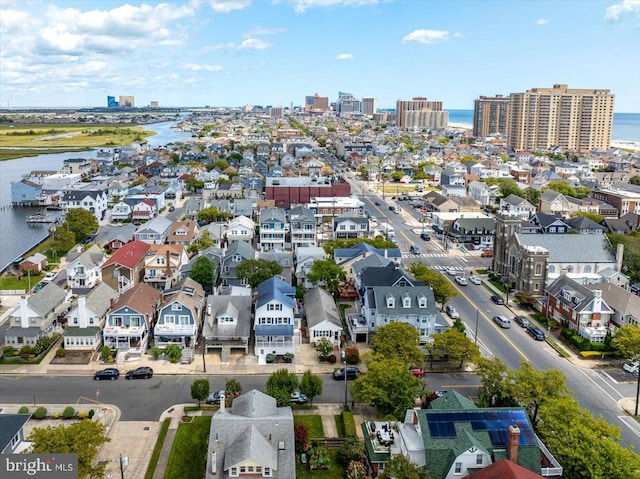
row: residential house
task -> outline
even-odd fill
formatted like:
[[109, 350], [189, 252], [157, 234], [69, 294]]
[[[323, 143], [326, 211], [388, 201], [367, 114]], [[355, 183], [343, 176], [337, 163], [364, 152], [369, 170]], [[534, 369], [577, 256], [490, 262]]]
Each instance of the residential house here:
[[196, 239], [198, 232], [198, 226], [196, 222], [192, 220], [186, 220], [184, 221], [176, 221], [170, 227], [167, 239], [168, 244], [173, 245], [180, 245], [186, 248]]
[[107, 284], [120, 293], [141, 282], [144, 274], [144, 259], [150, 248], [150, 244], [135, 240], [125, 244], [101, 265], [102, 276], [102, 280]]
[[104, 219], [107, 209], [108, 198], [106, 190], [97, 190], [93, 191], [89, 190], [71, 190], [64, 193], [62, 198], [59, 203], [61, 207], [65, 212], [73, 208], [82, 208], [91, 212], [99, 220]]
[[156, 204], [149, 199], [145, 198], [145, 199], [138, 201], [133, 205], [132, 210], [132, 218], [134, 222], [143, 222], [148, 221], [152, 219], [157, 215]]
[[101, 266], [106, 262], [106, 256], [103, 250], [95, 244], [93, 244], [79, 256], [68, 264], [66, 268], [66, 277], [67, 285], [70, 289], [81, 288], [94, 288], [98, 283], [102, 281], [102, 273]]
[[296, 284], [301, 285], [308, 289], [312, 287], [312, 284], [308, 282], [306, 278], [313, 264], [316, 260], [326, 260], [326, 255], [324, 250], [322, 247], [312, 246], [299, 246], [296, 251], [296, 271], [295, 269]]
[[350, 239], [368, 237], [369, 235], [369, 220], [365, 217], [358, 217], [347, 213], [333, 218], [333, 234], [335, 239]]
[[278, 407], [275, 398], [254, 389], [233, 400], [232, 406], [228, 409], [222, 400], [220, 409], [215, 412], [210, 428], [205, 479], [253, 476], [277, 479], [290, 479], [296, 477], [296, 460], [293, 413], [290, 407]]
[[205, 294], [201, 285], [190, 278], [186, 278], [181, 283], [170, 289], [164, 290], [162, 294], [162, 302], [159, 308], [158, 318], [154, 330], [154, 342], [156, 346], [164, 347], [174, 344], [187, 348], [183, 354], [183, 361], [191, 362], [193, 351], [201, 325], [205, 303]]
[[584, 216], [578, 216], [569, 219], [565, 222], [572, 230], [582, 234], [604, 234], [608, 229], [604, 226], [603, 226]]
[[112, 208], [110, 217], [112, 221], [123, 221], [131, 219], [133, 211], [133, 207], [124, 201], [119, 201], [121, 202], [116, 203]]
[[292, 284], [293, 274], [293, 267], [294, 261], [292, 252], [288, 251], [270, 250], [272, 251], [258, 252], [258, 258], [270, 261], [275, 261], [282, 267], [282, 271], [279, 276], [284, 281], [289, 284]]
[[[250, 199], [245, 199], [239, 198], [234, 200], [233, 205], [232, 212], [235, 216], [233, 217], [244, 216], [250, 219], [254, 218], [254, 200]], [[250, 189], [253, 188], [258, 188], [258, 185], [251, 185], [252, 180], [256, 182], [260, 179], [256, 178], [246, 180], [248, 182], [245, 186]], [[262, 188], [260, 185], [260, 191]]]
[[147, 252], [144, 259], [144, 274], [143, 281], [147, 284], [159, 290], [168, 289], [179, 279], [179, 273], [183, 265], [189, 263], [189, 258], [183, 245], [152, 245]]
[[0, 415], [0, 454], [4, 455], [13, 454], [18, 454], [28, 451], [31, 445], [31, 442], [26, 441], [26, 437], [24, 427], [31, 417], [31, 414], [10, 414], [4, 413]]
[[141, 358], [146, 352], [149, 344], [149, 340], [162, 295], [159, 291], [143, 283], [139, 283], [126, 291], [115, 301], [108, 312], [103, 331], [104, 344], [118, 351], [118, 355], [123, 357], [128, 355], [133, 358]]
[[[374, 266], [363, 268], [358, 274], [354, 276], [354, 283], [363, 300], [367, 291], [378, 286], [400, 286], [407, 287], [422, 286], [425, 284], [414, 279], [405, 269], [393, 262], [389, 262], [382, 266]], [[372, 255], [365, 259], [378, 256]]]
[[425, 205], [428, 212], [456, 212], [460, 211], [460, 207], [457, 202], [435, 191], [429, 191], [424, 197]]
[[546, 190], [540, 195], [538, 211], [543, 214], [558, 216], [556, 215], [567, 216], [570, 214], [571, 208], [569, 202], [566, 197], [562, 194], [552, 190]]
[[436, 305], [432, 290], [427, 286], [377, 286], [368, 290], [364, 296], [363, 315], [372, 333], [378, 328], [392, 322], [402, 322], [412, 325], [418, 330], [421, 344], [431, 342], [431, 335], [444, 332], [449, 326]]
[[496, 200], [496, 191], [484, 182], [475, 180], [470, 183], [468, 188], [469, 196], [475, 199], [479, 203], [483, 206], [495, 204]]
[[62, 331], [58, 322], [68, 308], [67, 292], [52, 282], [30, 297], [22, 296], [17, 307], [8, 315], [8, 328], [4, 334], [4, 344], [19, 349], [25, 345], [34, 346], [40, 338], [50, 336], [54, 333]]
[[236, 270], [237, 266], [244, 261], [256, 258], [256, 253], [249, 243], [242, 241], [237, 241], [230, 244], [221, 260], [220, 267], [220, 281], [222, 286], [246, 286], [247, 282], [243, 279], [238, 277]]
[[459, 217], [453, 221], [450, 228], [447, 229], [446, 234], [456, 242], [464, 245], [469, 248], [470, 246], [482, 248], [492, 248], [493, 246], [495, 231], [495, 220], [492, 218], [469, 218]]
[[338, 248], [334, 250], [334, 259], [336, 263], [342, 266], [345, 271], [348, 271], [347, 265], [350, 268], [352, 260], [357, 260], [362, 259], [371, 254], [376, 253], [382, 256], [399, 262], [402, 257], [402, 253], [398, 248], [380, 249], [374, 247], [366, 243], [360, 243], [350, 248]]
[[284, 250], [286, 247], [286, 214], [284, 209], [272, 207], [261, 209], [259, 222], [260, 226], [260, 249], [264, 251], [275, 249]]
[[103, 328], [106, 314], [114, 300], [118, 297], [118, 293], [105, 283], [101, 283], [85, 295], [79, 295], [76, 303], [67, 314], [67, 327], [64, 334], [64, 348], [69, 351], [95, 351], [102, 345], [102, 328]]
[[508, 459], [504, 458], [498, 460], [492, 464], [484, 468], [472, 473], [468, 476], [471, 479], [492, 479], [496, 478], [505, 479], [544, 479], [544, 476], [531, 471]]
[[249, 342], [252, 326], [251, 317], [252, 301], [251, 288], [232, 287], [229, 295], [208, 295], [206, 313], [203, 322], [203, 329], [202, 333], [207, 351], [220, 349], [221, 362], [228, 362], [231, 349], [243, 349], [245, 356], [249, 351]]
[[240, 215], [230, 220], [227, 231], [227, 239], [229, 243], [237, 241], [244, 241], [250, 243], [252, 242], [255, 232], [255, 223], [248, 217]]
[[267, 354], [282, 355], [286, 353], [294, 354], [294, 329], [300, 330], [295, 327], [295, 314], [297, 310], [297, 305], [295, 299], [295, 289], [281, 279], [273, 277], [258, 286], [255, 307], [254, 331], [255, 337], [255, 353], [261, 362], [265, 360]]
[[536, 207], [525, 199], [515, 195], [511, 194], [504, 198], [500, 199], [499, 207], [501, 212], [513, 215], [517, 215], [520, 219], [526, 220], [536, 213]]
[[11, 201], [12, 205], [21, 206], [39, 206], [42, 196], [42, 185], [26, 179], [23, 179], [15, 182], [11, 182]]
[[442, 171], [440, 185], [443, 195], [448, 197], [457, 196], [466, 196], [466, 185], [465, 180], [466, 168], [462, 165], [457, 165], [455, 166], [448, 166]]
[[134, 234], [134, 239], [150, 244], [166, 244], [172, 221], [163, 216], [158, 216], [140, 227]]
[[570, 230], [570, 226], [564, 220], [562, 216], [556, 215], [550, 215], [543, 213], [537, 213], [531, 217], [530, 222], [538, 227], [538, 232], [548, 234], [566, 234]]
[[193, 220], [197, 219], [197, 214], [205, 208], [205, 202], [203, 198], [197, 197], [191, 197], [186, 200], [184, 207], [184, 213], [186, 218]]
[[317, 247], [316, 220], [313, 211], [303, 206], [297, 206], [290, 209], [289, 214], [292, 247], [295, 253], [300, 247]]
[[48, 260], [46, 256], [40, 253], [36, 253], [23, 260], [19, 265], [19, 271], [24, 274], [27, 271], [36, 273], [44, 271], [48, 264]]
[[594, 342], [604, 342], [610, 327], [611, 320], [615, 311], [602, 299], [602, 289], [596, 289], [592, 290], [564, 275], [561, 275], [546, 288], [546, 303], [544, 311], [546, 317], [555, 319], [564, 326], [577, 330], [580, 336]]
[[339, 347], [341, 334], [344, 330], [342, 324], [339, 311], [331, 294], [322, 288], [314, 287], [307, 291], [304, 295], [305, 314], [307, 321], [308, 334], [311, 343], [316, 344], [323, 338], [327, 338], [334, 346]]
[[625, 234], [631, 231], [640, 230], [640, 215], [633, 213], [628, 213], [618, 218], [606, 218], [603, 222], [607, 227], [609, 232], [614, 233], [621, 234]]
[[610, 318], [610, 326], [616, 328], [620, 328], [626, 325], [635, 325], [640, 327], [640, 297], [623, 288], [611, 283], [604, 283], [600, 284], [585, 284], [584, 286], [591, 291], [600, 290], [602, 293], [602, 299], [609, 307], [613, 309], [613, 314]]

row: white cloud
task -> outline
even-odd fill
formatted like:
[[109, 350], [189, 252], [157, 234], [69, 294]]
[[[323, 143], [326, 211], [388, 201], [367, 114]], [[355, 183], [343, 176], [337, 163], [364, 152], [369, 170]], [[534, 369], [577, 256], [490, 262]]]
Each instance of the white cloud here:
[[614, 21], [620, 20], [621, 17], [628, 14], [635, 14], [640, 18], [640, 0], [623, 0], [622, 2], [608, 7], [605, 12], [604, 19]]
[[536, 22], [537, 25], [545, 25], [549, 23], [550, 21], [550, 19], [544, 18], [538, 18]]
[[347, 6], [360, 7], [358, 6], [377, 4], [379, 0], [289, 0], [289, 3], [293, 4], [296, 13], [304, 13], [307, 9], [315, 7]]
[[264, 41], [260, 39], [252, 38], [248, 38], [243, 40], [241, 44], [237, 46], [237, 49], [241, 51], [250, 50], [263, 50], [271, 46], [269, 43]]
[[349, 53], [342, 53], [344, 54], [340, 54], [335, 57], [335, 60], [351, 60], [353, 59], [353, 55]]
[[287, 28], [277, 28], [267, 29], [258, 27], [254, 29], [243, 35], [244, 38], [248, 38], [253, 36], [266, 35], [274, 35], [287, 32]]
[[251, 6], [252, 2], [251, 0], [210, 0], [209, 4], [215, 13], [228, 13], [234, 10], [241, 10]]
[[224, 69], [221, 65], [211, 64], [188, 64], [184, 67], [189, 70], [194, 71], [218, 72], [219, 72], [223, 70]]
[[[418, 29], [408, 34], [402, 39], [402, 43], [409, 43], [432, 44], [447, 42], [451, 37], [449, 32], [441, 30]], [[454, 36], [458, 37], [462, 35], [456, 33]]]

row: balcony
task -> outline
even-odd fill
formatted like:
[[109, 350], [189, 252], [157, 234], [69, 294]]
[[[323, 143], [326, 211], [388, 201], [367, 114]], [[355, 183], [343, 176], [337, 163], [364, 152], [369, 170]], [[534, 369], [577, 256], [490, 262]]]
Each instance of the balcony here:
[[157, 324], [154, 330], [154, 336], [164, 336], [168, 335], [175, 336], [192, 336], [195, 334], [196, 326], [194, 325], [187, 325], [165, 324]]
[[143, 281], [146, 283], [152, 283], [154, 282], [165, 283], [169, 277], [165, 275], [145, 275]]
[[141, 336], [144, 332], [146, 330], [146, 326], [126, 326], [128, 325], [114, 326], [109, 325], [104, 327], [103, 332], [104, 335], [133, 337], [134, 336]]

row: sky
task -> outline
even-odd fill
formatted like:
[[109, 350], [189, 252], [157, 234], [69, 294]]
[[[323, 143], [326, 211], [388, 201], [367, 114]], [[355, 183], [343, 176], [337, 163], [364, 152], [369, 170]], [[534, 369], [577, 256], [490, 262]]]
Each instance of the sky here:
[[106, 106], [106, 96], [134, 95], [136, 106], [146, 106], [153, 100], [164, 106], [235, 106], [252, 105], [295, 106], [304, 104], [304, 96], [318, 94], [336, 102], [339, 91], [376, 98], [378, 108], [394, 108], [396, 100], [420, 96], [443, 101], [444, 109], [473, 109], [473, 99], [565, 83], [571, 88], [610, 89], [615, 95], [615, 112], [640, 112], [640, 0], [569, 1], [283, 0], [176, 0], [168, 2], [143, 1], [79, 0], [64, 1], [0, 0], [0, 107], [77, 107]]

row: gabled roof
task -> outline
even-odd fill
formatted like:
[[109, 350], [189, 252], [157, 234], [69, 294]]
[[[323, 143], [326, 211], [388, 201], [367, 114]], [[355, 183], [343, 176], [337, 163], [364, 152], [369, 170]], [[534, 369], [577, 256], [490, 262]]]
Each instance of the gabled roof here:
[[534, 208], [533, 205], [524, 198], [517, 196], [513, 194], [511, 194], [507, 196], [508, 197], [502, 199], [501, 202], [503, 202], [508, 203], [514, 206]]
[[541, 194], [540, 199], [540, 201], [552, 202], [561, 197], [564, 198], [564, 195], [558, 192], [548, 189], [550, 190], [546, 190]]
[[399, 248], [379, 249], [374, 247], [364, 242], [356, 245], [350, 248], [344, 249], [340, 248], [334, 250], [334, 258], [353, 258], [360, 255], [368, 253], [376, 253], [384, 257], [393, 258], [401, 258], [402, 254]]
[[[375, 305], [378, 315], [396, 316], [402, 314], [437, 315], [439, 312], [434, 299], [433, 291], [427, 286], [376, 286], [370, 290], [370, 298], [373, 298], [374, 302], [371, 306]], [[426, 308], [419, 308], [419, 299], [423, 297], [426, 298]], [[403, 300], [408, 297], [411, 300], [409, 308], [403, 308]], [[387, 298], [393, 298], [394, 302], [394, 307], [390, 309], [387, 305]]]
[[425, 285], [424, 283], [417, 281], [406, 271], [394, 263], [390, 263], [381, 267], [371, 267], [363, 269], [360, 275], [362, 284], [367, 288], [379, 286], [393, 286], [402, 280], [406, 281], [411, 286]]
[[255, 259], [255, 251], [248, 242], [240, 240], [231, 243], [225, 252], [223, 260], [225, 260], [237, 254], [246, 259]]
[[312, 328], [318, 325], [324, 321], [331, 323], [341, 329], [342, 325], [339, 312], [334, 300], [330, 293], [318, 286], [307, 291], [304, 295], [305, 310], [307, 319], [308, 327]]
[[540, 475], [523, 467], [518, 464], [507, 459], [501, 459], [492, 464], [471, 474], [467, 477], [471, 479], [494, 479], [498, 478], [503, 479], [543, 479], [543, 476]]
[[93, 312], [99, 317], [103, 317], [109, 309], [112, 301], [118, 297], [118, 293], [105, 283], [100, 283], [86, 295], [86, 307]]
[[155, 218], [141, 226], [136, 233], [136, 235], [143, 233], [163, 233], [167, 232], [171, 225], [172, 221], [163, 216], [156, 216]]
[[615, 263], [615, 256], [609, 251], [607, 241], [605, 235], [583, 234], [526, 234], [516, 233], [516, 237], [519, 243], [530, 248], [542, 248], [549, 251], [549, 263]]
[[51, 282], [39, 291], [31, 296], [28, 300], [28, 306], [34, 311], [44, 318], [65, 300], [66, 294], [65, 290], [59, 287], [55, 283]]
[[602, 291], [603, 300], [616, 311], [624, 315], [631, 315], [640, 320], [640, 297], [620, 287], [610, 283], [602, 283], [600, 284], [591, 284], [585, 285], [586, 288], [592, 291], [597, 289]]
[[12, 440], [24, 426], [30, 418], [31, 414], [0, 414], [0, 451], [2, 451], [10, 444]]
[[150, 244], [137, 240], [135, 240], [125, 244], [112, 255], [101, 267], [103, 269], [113, 264], [121, 265], [131, 269], [135, 268], [136, 265], [141, 262], [150, 248]]
[[253, 229], [254, 227], [254, 222], [250, 218], [241, 215], [234, 218], [230, 220], [229, 225], [229, 229], [235, 226], [242, 226], [249, 229]]
[[251, 461], [257, 463], [263, 467], [267, 467], [273, 470], [278, 470], [277, 453], [275, 447], [262, 434], [253, 423], [227, 447], [224, 462], [224, 470], [227, 471], [233, 466], [245, 461]]
[[362, 271], [366, 268], [377, 268], [385, 266], [392, 262], [391, 260], [382, 256], [377, 253], [373, 253], [365, 258], [358, 261], [354, 262], [351, 266], [354, 276], [360, 275]]
[[281, 208], [273, 207], [268, 207], [260, 211], [260, 216], [259, 220], [261, 223], [267, 221], [275, 221], [284, 222], [286, 218], [285, 210]]
[[566, 224], [564, 221], [562, 216], [558, 215], [554, 215], [538, 212], [532, 217], [532, 221], [537, 224], [543, 228], [547, 228], [549, 226], [554, 223], [559, 222]]
[[295, 297], [295, 289], [289, 284], [281, 279], [276, 277], [273, 277], [258, 285], [257, 292], [258, 295], [264, 294], [272, 290], [277, 290], [286, 296]]
[[290, 209], [289, 214], [290, 221], [298, 220], [299, 221], [306, 221], [315, 223], [316, 221], [315, 217], [313, 213], [310, 209], [303, 206], [297, 206]]
[[235, 399], [230, 409], [230, 413], [237, 416], [242, 416], [250, 418], [256, 418], [275, 415], [278, 408], [275, 398], [257, 390], [253, 389]]
[[565, 221], [567, 225], [574, 229], [579, 230], [584, 230], [584, 229], [605, 231], [607, 228], [603, 226], [584, 216], [579, 215], [575, 217]]
[[124, 308], [128, 308], [144, 316], [147, 321], [151, 321], [155, 312], [155, 308], [159, 303], [162, 297], [162, 293], [156, 289], [144, 283], [139, 283], [134, 286], [123, 293], [116, 301], [111, 308], [109, 314], [112, 314]]
[[100, 265], [103, 261], [105, 257], [105, 254], [103, 250], [95, 244], [93, 244], [85, 251], [73, 262], [71, 264], [75, 263], [76, 261], [83, 265], [86, 268], [90, 269]]
[[[249, 337], [251, 329], [251, 316], [252, 296], [216, 295], [209, 295], [207, 298], [208, 305], [206, 319], [203, 330], [203, 336], [207, 338], [214, 338]], [[237, 324], [222, 323], [218, 323], [217, 318], [223, 314], [229, 314], [236, 318]]]
[[293, 309], [296, 309], [296, 303], [292, 296], [295, 295], [295, 289], [280, 279], [275, 277], [273, 277], [259, 285], [257, 291], [256, 309], [269, 302], [275, 300]]

